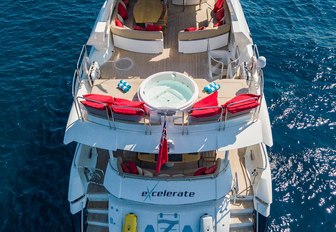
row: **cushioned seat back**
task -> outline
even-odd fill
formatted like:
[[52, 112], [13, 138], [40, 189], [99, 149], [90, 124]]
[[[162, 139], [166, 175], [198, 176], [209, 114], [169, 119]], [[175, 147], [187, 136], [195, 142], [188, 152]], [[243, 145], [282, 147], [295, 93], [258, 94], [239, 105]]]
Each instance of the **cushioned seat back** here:
[[203, 122], [211, 121], [215, 121], [219, 119], [221, 115], [222, 109], [218, 104], [218, 93], [216, 90], [215, 92], [200, 100], [194, 104], [190, 112], [189, 113], [189, 124]]
[[86, 109], [89, 114], [105, 118], [110, 116], [110, 114], [109, 105], [114, 103], [113, 97], [107, 95], [93, 94], [87, 94], [82, 97], [86, 100], [84, 100], [80, 101], [83, 106], [85, 106]]
[[260, 99], [260, 95], [248, 94], [240, 94], [227, 102], [223, 105], [222, 106], [224, 109], [224, 113], [231, 117], [243, 114], [248, 113], [253, 109], [257, 108], [260, 104], [259, 99]]
[[85, 110], [86, 108], [88, 114], [91, 115], [101, 117], [107, 119], [111, 116], [111, 114], [109, 110], [109, 108], [106, 108], [102, 110], [92, 107], [85, 105], [83, 101], [82, 104], [85, 106]]
[[112, 111], [115, 113], [123, 115], [144, 116], [143, 115], [145, 114], [144, 107], [144, 103], [139, 101], [131, 101], [126, 99], [118, 98], [114, 98], [114, 102], [111, 106]]

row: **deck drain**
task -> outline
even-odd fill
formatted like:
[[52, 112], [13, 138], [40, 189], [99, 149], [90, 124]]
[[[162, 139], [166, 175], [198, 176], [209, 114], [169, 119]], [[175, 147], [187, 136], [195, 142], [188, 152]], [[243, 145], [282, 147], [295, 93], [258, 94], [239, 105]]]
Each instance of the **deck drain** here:
[[132, 59], [128, 58], [127, 56], [126, 58], [122, 58], [116, 61], [115, 60], [114, 66], [116, 69], [125, 71], [129, 70], [133, 67], [133, 63]]

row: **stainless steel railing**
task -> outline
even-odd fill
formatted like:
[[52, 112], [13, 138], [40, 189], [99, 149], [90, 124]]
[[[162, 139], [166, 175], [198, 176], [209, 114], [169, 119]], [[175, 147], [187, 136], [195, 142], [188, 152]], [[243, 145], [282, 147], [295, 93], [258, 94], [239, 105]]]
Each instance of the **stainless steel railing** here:
[[[79, 112], [79, 117], [84, 121], [88, 121], [99, 124], [97, 121], [93, 120], [88, 117], [90, 115], [103, 119], [107, 120], [108, 125], [110, 128], [117, 129], [116, 122], [131, 123], [133, 124], [142, 122], [145, 127], [145, 134], [151, 133], [152, 122], [151, 115], [157, 110], [151, 110], [145, 111], [144, 109], [140, 108], [125, 106], [119, 106], [115, 105], [111, 106], [105, 103], [93, 100], [81, 96], [75, 97], [75, 99]], [[181, 131], [183, 135], [189, 133], [188, 129], [191, 124], [195, 125], [200, 124], [218, 122], [218, 130], [225, 130], [226, 125], [227, 121], [236, 116], [233, 114], [228, 117], [229, 113], [227, 109], [230, 106], [244, 102], [256, 98], [252, 97], [247, 99], [242, 100], [230, 104], [226, 107], [220, 106], [212, 106], [192, 109], [187, 112], [183, 111], [177, 111], [174, 113], [182, 115], [182, 123], [176, 126], [181, 126]], [[199, 120], [195, 117], [191, 116], [193, 111], [198, 111], [207, 110], [210, 109], [217, 109], [220, 111], [213, 116], [205, 117]], [[91, 112], [80, 102], [82, 101], [86, 101], [98, 104], [102, 106], [106, 110], [101, 110], [97, 113]], [[127, 109], [141, 112], [140, 115], [134, 115], [137, 117], [136, 120], [132, 120], [132, 116], [124, 115], [113, 111], [113, 107], [115, 109]], [[255, 108], [236, 115], [239, 116], [244, 114], [246, 115], [253, 111], [253, 113], [249, 122], [255, 122], [257, 117], [258, 117], [260, 105]], [[118, 117], [121, 115], [124, 117], [122, 118]], [[128, 119], [125, 117], [130, 117]], [[176, 114], [170, 115], [172, 116]]]
[[[77, 95], [79, 85], [82, 79], [89, 79], [88, 77], [90, 61], [89, 59], [86, 45], [83, 45], [78, 59], [77, 62], [76, 68], [74, 72], [72, 84], [72, 95], [75, 99], [76, 93]], [[92, 82], [89, 83], [92, 85]]]
[[[97, 116], [106, 119], [110, 128], [112, 128], [116, 129], [116, 121], [118, 121], [118, 116], [119, 114], [112, 109], [119, 109], [132, 110], [141, 112], [138, 116], [140, 116], [136, 118], [140, 118], [145, 126], [145, 133], [147, 133], [151, 126], [150, 117], [150, 111], [146, 113], [144, 109], [136, 107], [125, 106], [121, 106], [115, 105], [111, 106], [108, 104], [94, 100], [86, 98], [81, 96], [77, 96], [75, 101], [78, 106], [79, 112], [79, 116], [84, 122], [84, 120], [96, 123], [96, 122], [89, 119], [89, 117], [84, 117], [84, 115], [83, 111], [85, 110], [83, 105], [80, 101], [86, 101], [98, 104], [102, 106], [105, 110], [104, 111], [102, 110], [96, 114], [95, 113], [91, 113], [86, 109], [86, 113], [89, 115]], [[136, 122], [136, 120], [128, 120], [131, 122]], [[150, 118], [149, 119], [147, 123], [146, 118]], [[124, 121], [126, 120], [122, 120], [120, 121]], [[126, 114], [125, 117], [127, 116]]]
[[[212, 116], [206, 117], [210, 119], [209, 121], [219, 121], [219, 130], [221, 129], [221, 125], [223, 116], [223, 107], [219, 106], [208, 106], [210, 107], [194, 108], [188, 111], [187, 116], [187, 127], [186, 132], [188, 135], [188, 128], [192, 119], [193, 118], [198, 118], [192, 116], [192, 112], [197, 111], [199, 111], [212, 109], [216, 110], [217, 108], [219, 111], [218, 113]], [[182, 129], [182, 134], [184, 134], [184, 130], [183, 130]], [[218, 115], [218, 118], [214, 116]], [[212, 117], [215, 117], [213, 120]], [[196, 120], [197, 123], [197, 119]], [[183, 123], [184, 125], [184, 122]], [[184, 129], [184, 126], [183, 128]]]

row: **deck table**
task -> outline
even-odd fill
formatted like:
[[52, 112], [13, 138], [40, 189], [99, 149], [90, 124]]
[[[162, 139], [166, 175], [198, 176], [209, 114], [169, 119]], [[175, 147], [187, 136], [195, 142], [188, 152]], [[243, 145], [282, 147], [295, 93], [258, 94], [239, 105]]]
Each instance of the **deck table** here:
[[159, 0], [138, 0], [135, 5], [133, 11], [134, 18], [136, 23], [154, 23], [158, 22], [163, 10], [163, 6], [161, 1]]

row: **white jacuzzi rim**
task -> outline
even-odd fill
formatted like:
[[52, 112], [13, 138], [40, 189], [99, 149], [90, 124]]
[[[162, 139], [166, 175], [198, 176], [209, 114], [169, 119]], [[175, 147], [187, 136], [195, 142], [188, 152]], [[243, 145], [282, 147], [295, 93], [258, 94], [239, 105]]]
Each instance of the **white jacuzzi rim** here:
[[[190, 77], [182, 73], [174, 71], [163, 71], [165, 72], [160, 72], [153, 74], [145, 79], [140, 85], [137, 93], [139, 100], [143, 102], [152, 110], [156, 109], [159, 110], [177, 110], [184, 111], [190, 108], [191, 108], [194, 103], [198, 98], [198, 91], [199, 93], [198, 87], [195, 81]], [[154, 78], [161, 75], [168, 74], [174, 74], [179, 75], [186, 79], [191, 83], [194, 88], [195, 89], [190, 89], [193, 93], [190, 99], [184, 104], [180, 107], [159, 107], [151, 105], [146, 98], [146, 97], [147, 96], [142, 94], [144, 89], [148, 83], [150, 81]]]

